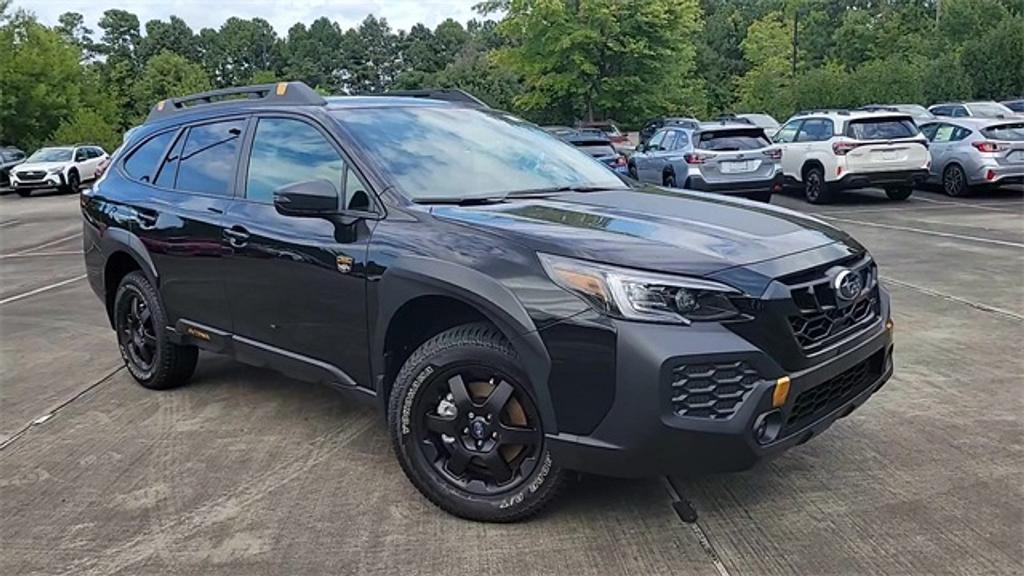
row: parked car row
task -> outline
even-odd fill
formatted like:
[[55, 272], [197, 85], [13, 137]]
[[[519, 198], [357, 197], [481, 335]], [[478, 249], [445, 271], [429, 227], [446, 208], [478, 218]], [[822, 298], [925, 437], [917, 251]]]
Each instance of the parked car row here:
[[109, 156], [101, 147], [92, 145], [72, 145], [74, 146], [44, 147], [26, 157], [23, 151], [13, 148], [0, 149], [0, 185], [7, 185], [14, 189], [20, 196], [26, 197], [36, 190], [53, 188], [77, 194], [81, 183], [93, 180], [99, 176], [101, 165], [108, 161]]

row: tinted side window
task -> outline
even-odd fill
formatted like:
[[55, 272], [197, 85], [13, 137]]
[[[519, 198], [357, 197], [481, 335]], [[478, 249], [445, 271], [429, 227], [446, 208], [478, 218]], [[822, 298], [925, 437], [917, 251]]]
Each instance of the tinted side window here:
[[957, 106], [952, 109], [952, 117], [967, 117], [968, 113], [966, 108], [962, 106]]
[[150, 182], [162, 158], [175, 133], [173, 130], [158, 135], [150, 139], [135, 150], [124, 163], [124, 168], [128, 175], [143, 182]]
[[946, 106], [939, 106], [930, 110], [934, 116], [951, 116], [951, 111], [950, 107]]
[[930, 141], [934, 140], [936, 132], [940, 124], [934, 123], [928, 123], [930, 124], [925, 124], [920, 127], [920, 132]]
[[249, 162], [246, 186], [246, 197], [251, 200], [269, 203], [273, 201], [273, 192], [282, 186], [312, 180], [326, 180], [338, 191], [342, 184], [344, 164], [340, 155], [325, 137], [311, 125], [299, 120], [279, 118], [263, 118], [258, 121]]
[[825, 141], [833, 137], [834, 127], [832, 121], [825, 119], [809, 119], [804, 122], [797, 137], [797, 142], [812, 141]]
[[948, 142], [953, 140], [956, 127], [949, 124], [938, 124], [934, 134], [933, 141], [939, 143]]
[[668, 131], [664, 139], [661, 144], [661, 150], [672, 150], [675, 148], [678, 135], [678, 131]]
[[667, 131], [660, 131], [653, 136], [649, 143], [650, 148], [656, 150], [660, 147], [665, 138]]
[[786, 124], [777, 132], [774, 138], [775, 142], [782, 143], [789, 143], [794, 141], [798, 130], [802, 121], [798, 120]]
[[86, 149], [80, 148], [75, 151], [74, 157], [74, 161], [78, 162], [86, 160], [89, 157]]
[[348, 204], [347, 208], [350, 210], [369, 211], [371, 207], [369, 195], [367, 191], [368, 189], [362, 182], [352, 169], [347, 169], [345, 178], [346, 180], [345, 184], [346, 196]]
[[245, 123], [244, 119], [194, 126], [189, 130], [179, 162], [178, 172], [174, 187], [180, 190], [215, 195], [231, 195], [229, 183], [234, 173], [240, 137]]

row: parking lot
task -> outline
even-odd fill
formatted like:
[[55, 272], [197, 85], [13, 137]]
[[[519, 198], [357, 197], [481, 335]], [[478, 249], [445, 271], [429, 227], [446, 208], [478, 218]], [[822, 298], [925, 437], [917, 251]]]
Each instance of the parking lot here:
[[776, 203], [810, 212], [852, 233], [874, 253], [893, 298], [897, 355], [895, 376], [873, 400], [814, 440], [755, 470], [743, 474], [675, 481], [700, 512], [697, 525], [682, 523], [663, 480], [628, 481], [583, 477], [544, 515], [519, 525], [483, 525], [455, 519], [426, 502], [401, 473], [378, 414], [331, 391], [213, 356], [203, 356], [192, 385], [164, 393], [144, 390], [122, 369], [113, 334], [83, 275], [78, 198], [64, 194], [0, 197], [0, 574], [501, 574], [1018, 574], [1024, 572], [1024, 353], [1024, 190], [1018, 187], [956, 200], [920, 190], [906, 203], [889, 202], [880, 191], [846, 195], [836, 204], [814, 208], [793, 196], [778, 197]]

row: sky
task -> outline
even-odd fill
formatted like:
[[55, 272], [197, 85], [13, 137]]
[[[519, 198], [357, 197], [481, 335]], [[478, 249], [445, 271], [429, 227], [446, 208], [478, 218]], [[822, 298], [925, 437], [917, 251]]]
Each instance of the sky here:
[[82, 13], [85, 17], [86, 25], [96, 31], [96, 24], [104, 11], [114, 8], [124, 9], [137, 15], [144, 31], [145, 22], [152, 19], [166, 19], [171, 15], [178, 15], [196, 32], [202, 28], [218, 28], [228, 18], [234, 16], [246, 19], [260, 17], [269, 21], [281, 37], [296, 22], [310, 23], [321, 15], [336, 21], [345, 29], [355, 26], [369, 14], [386, 18], [392, 29], [407, 30], [417, 22], [432, 27], [449, 17], [464, 23], [477, 15], [471, 8], [480, 0], [218, 0], [136, 0], [125, 2], [98, 0], [14, 0], [14, 7], [27, 9], [35, 13], [44, 24], [55, 25], [59, 15], [69, 11]]

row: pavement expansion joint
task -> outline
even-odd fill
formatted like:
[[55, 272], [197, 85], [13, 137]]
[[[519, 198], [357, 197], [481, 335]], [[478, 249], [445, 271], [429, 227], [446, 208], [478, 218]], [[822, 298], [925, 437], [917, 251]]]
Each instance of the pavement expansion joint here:
[[720, 576], [731, 576], [730, 572], [721, 559], [706, 533], [700, 524], [698, 514], [691, 501], [687, 498], [679, 480], [664, 476], [664, 485], [672, 501], [672, 508], [693, 533], [698, 543], [713, 565]]

